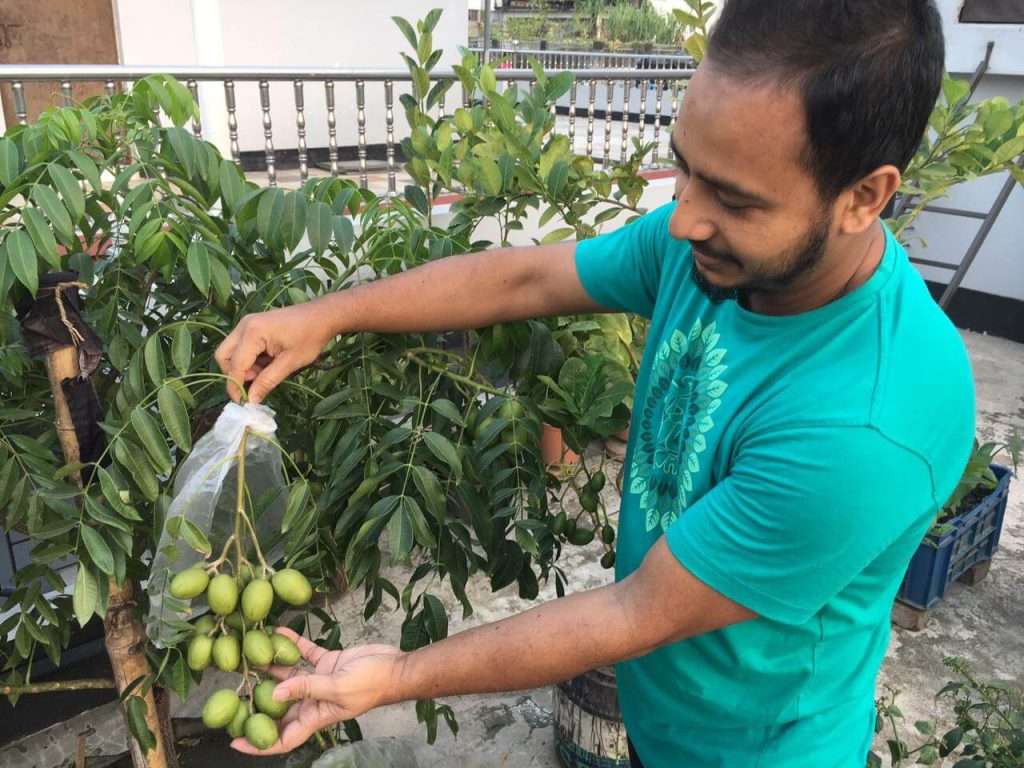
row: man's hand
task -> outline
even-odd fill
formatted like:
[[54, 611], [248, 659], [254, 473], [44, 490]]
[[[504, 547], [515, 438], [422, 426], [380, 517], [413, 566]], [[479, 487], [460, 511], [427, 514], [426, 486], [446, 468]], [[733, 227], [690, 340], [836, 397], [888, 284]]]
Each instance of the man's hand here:
[[256, 755], [268, 755], [288, 752], [302, 745], [317, 731], [336, 723], [355, 718], [388, 701], [388, 696], [394, 689], [394, 679], [399, 669], [399, 660], [404, 656], [398, 649], [384, 645], [368, 645], [341, 651], [329, 651], [285, 628], [278, 628], [277, 632], [295, 642], [306, 661], [314, 666], [314, 671], [278, 666], [270, 667], [270, 673], [280, 681], [273, 696], [277, 700], [292, 700], [296, 701], [282, 719], [279, 740], [267, 749], [259, 751], [243, 738], [234, 739], [231, 746], [239, 752]]
[[314, 361], [333, 335], [329, 325], [317, 302], [310, 302], [246, 316], [219, 346], [214, 357], [224, 373], [229, 377], [228, 394], [236, 402], [241, 398], [241, 386], [253, 381], [248, 393], [250, 402], [259, 403], [290, 374]]

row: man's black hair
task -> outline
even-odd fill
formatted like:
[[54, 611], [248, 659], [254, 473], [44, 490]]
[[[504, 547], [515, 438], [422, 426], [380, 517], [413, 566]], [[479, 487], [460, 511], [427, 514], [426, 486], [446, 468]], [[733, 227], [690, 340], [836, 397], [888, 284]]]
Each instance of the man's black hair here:
[[804, 102], [807, 137], [806, 165], [826, 199], [831, 199], [881, 165], [892, 164], [903, 172], [917, 150], [941, 87], [944, 65], [944, 42], [941, 20], [933, 0], [726, 0], [720, 17], [710, 36], [707, 57], [713, 66], [732, 76], [755, 82], [759, 80], [798, 88]]

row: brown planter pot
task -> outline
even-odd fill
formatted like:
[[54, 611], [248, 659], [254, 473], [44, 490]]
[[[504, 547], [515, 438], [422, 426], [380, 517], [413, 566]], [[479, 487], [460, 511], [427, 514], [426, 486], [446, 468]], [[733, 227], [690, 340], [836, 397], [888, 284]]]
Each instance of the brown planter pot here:
[[541, 441], [541, 451], [544, 462], [546, 466], [559, 465], [571, 465], [579, 462], [579, 455], [572, 451], [565, 445], [560, 429], [544, 423]]

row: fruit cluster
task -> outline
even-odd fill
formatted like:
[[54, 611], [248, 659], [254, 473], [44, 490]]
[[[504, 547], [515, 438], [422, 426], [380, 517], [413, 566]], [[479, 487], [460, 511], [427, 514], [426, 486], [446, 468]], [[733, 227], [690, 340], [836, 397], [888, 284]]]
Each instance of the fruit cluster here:
[[214, 692], [205, 703], [202, 714], [203, 723], [211, 729], [225, 728], [232, 737], [244, 736], [256, 748], [265, 749], [278, 740], [277, 722], [288, 711], [290, 703], [273, 700], [275, 683], [270, 679], [260, 680], [257, 670], [265, 670], [271, 665], [293, 666], [301, 660], [300, 650], [289, 638], [277, 633], [266, 621], [274, 606], [275, 596], [288, 606], [299, 607], [306, 605], [312, 597], [312, 589], [306, 577], [294, 569], [282, 569], [267, 579], [268, 569], [258, 578], [247, 563], [238, 569], [237, 575], [216, 572], [217, 566], [202, 563], [174, 575], [168, 591], [176, 598], [191, 600], [205, 596], [212, 613], [201, 616], [193, 624], [194, 632], [187, 649], [187, 664], [193, 671], [200, 673], [212, 664], [222, 671], [241, 671], [244, 679], [237, 690], [223, 689]]

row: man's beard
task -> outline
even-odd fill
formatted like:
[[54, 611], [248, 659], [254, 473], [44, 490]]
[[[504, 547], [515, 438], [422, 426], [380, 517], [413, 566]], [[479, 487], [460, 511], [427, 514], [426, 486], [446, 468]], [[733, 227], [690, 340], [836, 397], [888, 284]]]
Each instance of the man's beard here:
[[[740, 284], [728, 287], [713, 285], [694, 260], [691, 270], [691, 280], [712, 303], [718, 304], [728, 300], [742, 300], [750, 294], [758, 292], [775, 293], [783, 291], [818, 265], [824, 256], [831, 222], [824, 216], [813, 225], [804, 238], [785, 258], [780, 259], [781, 267], [774, 270], [770, 268], [751, 273], [749, 277]], [[701, 243], [691, 243], [699, 252], [739, 265], [744, 263], [730, 254], [718, 253]]]

